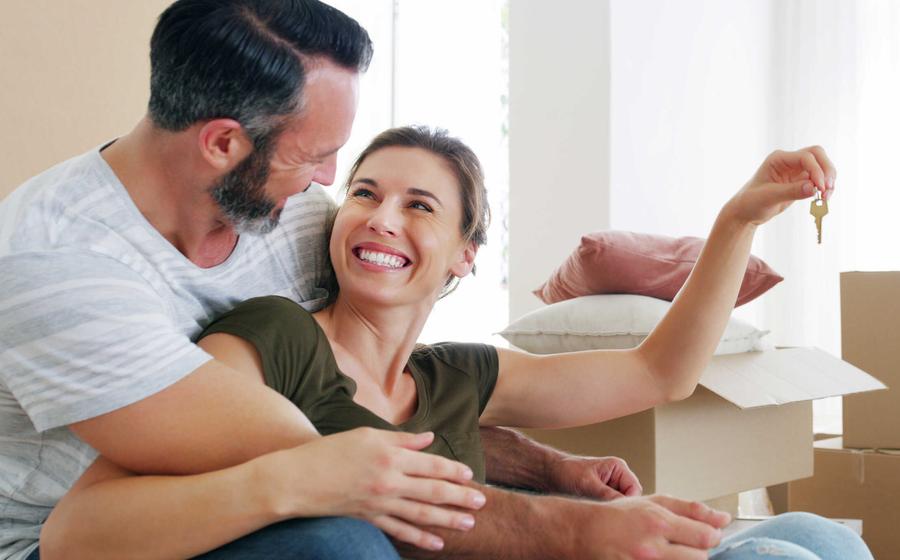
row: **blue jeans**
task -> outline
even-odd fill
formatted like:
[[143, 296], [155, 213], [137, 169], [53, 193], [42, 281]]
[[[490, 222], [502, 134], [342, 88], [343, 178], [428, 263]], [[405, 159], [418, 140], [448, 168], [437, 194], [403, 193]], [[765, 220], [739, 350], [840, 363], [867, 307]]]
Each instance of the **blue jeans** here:
[[229, 560], [233, 559], [250, 560], [278, 559], [293, 560], [340, 560], [362, 558], [376, 560], [400, 560], [397, 552], [382, 532], [367, 522], [351, 518], [336, 517], [294, 519], [271, 525], [196, 558], [206, 560]]
[[[296, 560], [348, 560], [355, 559], [388, 560], [400, 560], [397, 552], [382, 532], [368, 523], [353, 518], [330, 517], [318, 518], [293, 519], [266, 527], [198, 557], [205, 560], [262, 560], [273, 559]], [[39, 553], [35, 550], [26, 560], [39, 560]]]
[[766, 559], [789, 560], [873, 560], [872, 555], [862, 540], [855, 532], [844, 526], [813, 514], [798, 512], [791, 512], [774, 517], [744, 531], [730, 536], [710, 552], [709, 560], [751, 560]]

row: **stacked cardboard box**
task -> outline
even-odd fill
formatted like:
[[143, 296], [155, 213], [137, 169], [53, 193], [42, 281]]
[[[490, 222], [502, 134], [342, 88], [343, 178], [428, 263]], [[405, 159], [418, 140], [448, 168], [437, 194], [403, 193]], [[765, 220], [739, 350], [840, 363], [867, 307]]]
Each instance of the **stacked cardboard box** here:
[[815, 474], [812, 478], [790, 483], [788, 493], [788, 505], [791, 510], [812, 512], [827, 516], [863, 519], [863, 537], [877, 559], [900, 559], [900, 507], [900, 420], [900, 272], [846, 272], [841, 275], [842, 351], [843, 359], [872, 374], [888, 386], [889, 390], [844, 397], [843, 408], [844, 437], [816, 442], [814, 456]]

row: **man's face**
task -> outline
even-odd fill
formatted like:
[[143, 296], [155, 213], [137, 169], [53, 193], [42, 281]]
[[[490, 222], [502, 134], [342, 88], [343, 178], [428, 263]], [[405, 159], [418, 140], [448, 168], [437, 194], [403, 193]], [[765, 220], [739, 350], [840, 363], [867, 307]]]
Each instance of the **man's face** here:
[[264, 152], [254, 151], [212, 186], [211, 193], [227, 220], [238, 233], [263, 234], [275, 228], [288, 197], [304, 191], [314, 182], [327, 186], [334, 182], [337, 152], [348, 140], [356, 110], [358, 95], [358, 72], [341, 68], [325, 60], [315, 60], [309, 64], [304, 91], [304, 105], [300, 115], [289, 122], [270, 150]]

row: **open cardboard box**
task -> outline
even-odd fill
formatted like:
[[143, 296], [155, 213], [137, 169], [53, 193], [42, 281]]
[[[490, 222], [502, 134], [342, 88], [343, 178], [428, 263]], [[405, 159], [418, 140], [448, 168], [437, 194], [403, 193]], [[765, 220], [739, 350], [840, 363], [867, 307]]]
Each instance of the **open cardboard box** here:
[[856, 367], [815, 348], [786, 348], [713, 357], [693, 396], [685, 400], [599, 424], [563, 430], [524, 430], [541, 442], [578, 454], [623, 457], [641, 481], [645, 493], [661, 492], [687, 499], [704, 500], [811, 476], [813, 472], [812, 400], [884, 388], [882, 383]]

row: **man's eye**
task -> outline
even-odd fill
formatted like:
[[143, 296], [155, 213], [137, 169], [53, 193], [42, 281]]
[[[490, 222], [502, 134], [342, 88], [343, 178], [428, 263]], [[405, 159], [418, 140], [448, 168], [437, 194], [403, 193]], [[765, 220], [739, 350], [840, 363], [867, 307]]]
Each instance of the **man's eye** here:
[[428, 205], [420, 201], [415, 201], [410, 204], [411, 209], [412, 208], [423, 210], [430, 213], [434, 210]]

